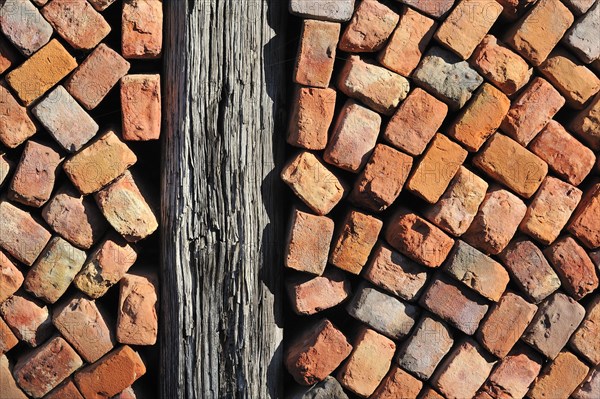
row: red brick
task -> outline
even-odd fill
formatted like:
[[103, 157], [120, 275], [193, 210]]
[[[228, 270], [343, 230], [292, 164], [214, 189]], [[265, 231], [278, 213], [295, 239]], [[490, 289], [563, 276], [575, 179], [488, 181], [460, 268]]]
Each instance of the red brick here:
[[111, 5], [115, 0], [88, 0], [93, 7], [99, 12], [103, 11]]
[[341, 27], [339, 23], [313, 20], [304, 20], [303, 22], [300, 42], [294, 74], [294, 81], [299, 84], [309, 86], [324, 88], [328, 87], [331, 79]]
[[399, 16], [395, 12], [385, 5], [375, 0], [363, 0], [357, 7], [351, 20], [347, 26], [341, 38], [338, 46], [340, 50], [347, 52], [374, 52], [380, 50], [393, 32], [399, 20]]
[[4, 320], [0, 316], [0, 356], [4, 354], [9, 351], [18, 344], [19, 340], [14, 334]]
[[47, 395], [43, 399], [84, 399], [83, 397], [73, 382], [72, 379], [68, 379], [59, 386], [53, 390]]
[[597, 399], [600, 395], [600, 367], [597, 366], [590, 372], [588, 376], [576, 391], [573, 393], [572, 398], [575, 399]]
[[345, 278], [345, 274], [338, 270], [334, 269], [330, 269], [321, 276], [314, 277], [300, 276], [295, 276], [286, 280], [286, 287], [292, 308], [298, 315], [312, 315], [335, 306], [341, 303], [347, 299], [351, 292], [350, 282]]
[[397, 148], [411, 155], [416, 156], [421, 154], [442, 124], [448, 111], [448, 106], [423, 90], [416, 87], [400, 105], [388, 124], [383, 134], [383, 138]]
[[12, 375], [11, 367], [8, 360], [6, 356], [0, 354], [0, 386], [3, 388], [0, 392], [0, 398], [5, 399], [29, 399], [18, 386], [15, 381]]
[[600, 150], [600, 95], [598, 93], [590, 103], [587, 108], [580, 112], [573, 120], [570, 126], [573, 132], [574, 132], [588, 144], [594, 150]]
[[354, 348], [350, 356], [338, 373], [337, 378], [342, 386], [362, 397], [369, 397], [379, 385], [389, 370], [396, 347], [393, 341], [382, 335], [372, 330], [363, 327], [358, 333], [354, 341]]
[[29, 57], [47, 43], [51, 38], [53, 31], [51, 26], [42, 16], [37, 8], [28, 0], [7, 0], [2, 2], [2, 6], [0, 9], [0, 28], [6, 37], [20, 52]]
[[529, 398], [540, 398], [567, 399], [575, 390], [579, 384], [583, 382], [589, 371], [589, 367], [579, 360], [576, 356], [569, 352], [563, 352], [558, 355], [554, 361], [546, 364], [542, 372], [533, 385], [528, 394]]
[[21, 286], [24, 280], [23, 275], [11, 260], [0, 250], [0, 304], [3, 302], [16, 292]]
[[120, 92], [122, 116], [122, 127], [124, 140], [131, 141], [139, 141], [156, 140], [160, 137], [161, 127], [161, 92], [160, 75], [156, 74], [149, 75], [129, 75], [122, 77], [120, 85]]
[[586, 315], [583, 321], [570, 339], [570, 345], [573, 350], [580, 354], [592, 364], [595, 365], [600, 365], [600, 340], [598, 340], [598, 336], [600, 336], [600, 296], [597, 294], [587, 306]]
[[375, 399], [386, 399], [409, 398], [416, 398], [420, 391], [423, 385], [423, 383], [397, 366], [392, 366], [388, 374], [381, 383], [375, 392], [369, 397]]
[[52, 324], [47, 306], [41, 306], [37, 303], [19, 294], [15, 294], [1, 304], [0, 305], [0, 313], [19, 340], [24, 341], [31, 347], [36, 347], [43, 343], [52, 333]]
[[421, 392], [418, 398], [419, 399], [446, 399], [432, 388], [430, 387], [429, 387], [425, 387]]
[[122, 53], [125, 58], [135, 59], [139, 58], [144, 59], [153, 59], [161, 57], [163, 37], [163, 7], [162, 0], [147, 0], [143, 1], [135, 0], [125, 0], [123, 3], [122, 16], [122, 34], [121, 38], [122, 48]]
[[338, 116], [327, 146], [323, 155], [323, 159], [327, 162], [340, 168], [355, 173], [362, 169], [367, 162], [376, 143], [380, 128], [381, 123], [381, 119], [380, 115], [358, 104], [352, 100], [348, 100], [340, 112]]
[[157, 342], [158, 326], [158, 281], [156, 276], [152, 275], [139, 275], [127, 274], [121, 279], [120, 284], [119, 305], [116, 332], [117, 339], [120, 343], [134, 345], [153, 345]]
[[430, 0], [398, 0], [402, 3], [410, 6], [426, 14], [438, 19], [445, 15], [452, 7], [456, 0], [438, 0], [434, 2]]
[[329, 262], [339, 268], [354, 274], [359, 274], [366, 263], [373, 247], [377, 241], [380, 232], [383, 225], [382, 221], [374, 217], [358, 211], [350, 210], [346, 215], [342, 223], [335, 240], [329, 258]]
[[333, 326], [329, 320], [324, 319], [302, 331], [294, 340], [289, 343], [284, 356], [284, 362], [287, 369], [297, 382], [302, 385], [311, 385], [322, 380], [334, 371], [349, 354], [352, 350], [352, 346], [348, 342], [343, 333]]
[[129, 71], [130, 65], [127, 61], [116, 52], [104, 44], [100, 44], [81, 64], [77, 69], [66, 81], [64, 85], [68, 92], [84, 106], [88, 110], [94, 109], [123, 76]]
[[4, 37], [5, 36], [0, 36], [0, 75], [4, 73], [17, 63], [18, 58], [16, 52]]
[[20, 106], [11, 93], [0, 83], [0, 142], [10, 148], [16, 148], [25, 141], [36, 133], [37, 129], [29, 116], [25, 107]]
[[333, 119], [336, 102], [336, 91], [332, 88], [323, 89], [298, 86], [295, 91], [294, 100], [293, 100], [287, 139], [288, 143], [294, 146], [311, 150], [323, 150], [327, 145], [329, 128]]
[[594, 249], [600, 247], [600, 218], [597, 217], [600, 213], [600, 183], [596, 183], [587, 190], [575, 213], [568, 226], [568, 230], [582, 242], [587, 248]]

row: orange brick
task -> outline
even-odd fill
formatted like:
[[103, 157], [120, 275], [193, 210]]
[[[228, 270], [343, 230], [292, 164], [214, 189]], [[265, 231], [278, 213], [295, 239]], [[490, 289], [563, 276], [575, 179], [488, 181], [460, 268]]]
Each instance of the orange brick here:
[[19, 388], [13, 377], [12, 372], [12, 368], [6, 356], [0, 354], [0, 385], [2, 389], [0, 393], [2, 399], [28, 399], [27, 395]]
[[1, 250], [0, 252], [0, 303], [2, 303], [16, 292], [21, 286], [24, 280], [23, 276], [19, 269], [15, 265]]
[[334, 116], [336, 101], [336, 91], [332, 88], [323, 89], [298, 86], [295, 91], [288, 132], [287, 142], [294, 146], [311, 150], [323, 150], [327, 146], [328, 138], [328, 131]]
[[409, 398], [416, 398], [420, 391], [423, 385], [423, 383], [397, 366], [392, 366], [388, 374], [381, 383], [375, 392], [369, 397], [375, 399], [386, 399]]
[[347, 26], [339, 42], [339, 49], [346, 52], [375, 52], [382, 48], [396, 27], [399, 17], [395, 12], [385, 5], [375, 0], [363, 0], [357, 7], [351, 20]]
[[134, 0], [126, 0], [123, 2], [122, 17], [121, 21], [122, 25], [121, 39], [122, 53], [125, 58], [136, 59], [155, 59], [160, 57], [162, 52], [163, 32], [163, 5], [162, 0], [146, 0], [142, 1]]
[[285, 253], [285, 263], [286, 267], [300, 271], [318, 275], [322, 274], [326, 266], [334, 230], [334, 221], [327, 217], [314, 215], [301, 211], [297, 209], [293, 209], [287, 237], [287, 243]]
[[17, 63], [17, 54], [8, 42], [4, 37], [5, 36], [0, 36], [0, 75], [4, 73]]
[[589, 367], [579, 360], [576, 356], [569, 352], [561, 352], [553, 362], [547, 363], [542, 372], [533, 385], [528, 394], [530, 398], [562, 398], [567, 399], [575, 390], [579, 384], [583, 382], [589, 371]]
[[126, 274], [120, 282], [118, 316], [116, 330], [116, 336], [119, 343], [134, 345], [153, 345], [157, 342], [158, 326], [158, 281], [156, 276], [151, 274], [143, 275]]
[[600, 183], [596, 183], [586, 191], [585, 195], [575, 212], [567, 228], [575, 236], [588, 248], [593, 249], [600, 247], [600, 218], [597, 217], [600, 213]]
[[585, 318], [571, 338], [570, 343], [571, 348], [594, 365], [600, 365], [600, 342], [597, 338], [600, 333], [600, 296], [596, 295], [587, 306]]
[[17, 345], [19, 341], [18, 339], [11, 330], [4, 320], [0, 316], [0, 356], [3, 355]]
[[339, 38], [341, 28], [339, 23], [313, 20], [304, 20], [302, 26], [301, 39], [299, 47], [294, 75], [294, 81], [301, 85], [325, 88], [329, 86], [336, 54], [336, 50]]
[[332, 268], [324, 272], [323, 276], [293, 276], [286, 281], [286, 286], [292, 307], [295, 312], [300, 315], [312, 315], [335, 306], [341, 303], [349, 297], [351, 290], [350, 281], [345, 278], [345, 274], [339, 270]]
[[159, 139], [161, 130], [161, 90], [160, 75], [156, 74], [140, 74], [136, 75], [128, 75], [121, 78], [120, 85], [120, 92], [122, 116], [122, 128], [124, 140], [131, 141], [142, 141], [155, 140]]
[[600, 150], [600, 94], [597, 94], [585, 110], [581, 111], [572, 122], [570, 126], [573, 132], [574, 132], [595, 150]]
[[47, 395], [43, 399], [84, 399], [83, 397], [71, 379], [69, 379], [63, 383], [59, 386], [53, 390]]
[[18, 102], [4, 85], [0, 83], [0, 142], [10, 148], [16, 148], [25, 141], [36, 133], [37, 129], [27, 112], [25, 107], [20, 106]]

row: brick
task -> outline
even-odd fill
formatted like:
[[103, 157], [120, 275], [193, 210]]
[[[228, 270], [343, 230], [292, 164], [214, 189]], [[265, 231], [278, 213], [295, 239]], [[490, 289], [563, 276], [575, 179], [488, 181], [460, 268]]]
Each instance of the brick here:
[[111, 4], [115, 2], [115, 0], [88, 0], [92, 6], [97, 10], [95, 11], [101, 12], [108, 8]]
[[163, 32], [163, 5], [162, 0], [148, 0], [144, 1], [134, 0], [126, 0], [123, 2], [122, 17], [122, 31], [121, 40], [123, 57], [131, 59], [153, 59], [160, 58], [162, 52]]
[[286, 284], [287, 291], [291, 304], [293, 310], [300, 315], [312, 315], [327, 309], [334, 307], [343, 302], [348, 298], [351, 292], [351, 288], [350, 281], [346, 279], [344, 273], [335, 269], [329, 269], [321, 276], [294, 276], [287, 279]]
[[432, 388], [430, 387], [425, 387], [421, 392], [421, 393], [418, 398], [419, 399], [446, 399], [442, 396]]
[[355, 0], [338, 0], [333, 3], [329, 0], [290, 0], [289, 7], [290, 13], [305, 18], [338, 22], [346, 22], [352, 17], [355, 7]]
[[518, 238], [510, 243], [503, 252], [498, 255], [500, 259], [511, 274], [512, 280], [527, 297], [528, 299], [537, 304], [543, 300], [559, 288], [561, 284], [558, 276], [551, 267], [540, 249], [532, 242], [524, 238]]
[[289, 125], [288, 131], [287, 142], [294, 146], [311, 150], [323, 150], [327, 145], [329, 128], [334, 116], [336, 101], [336, 91], [332, 88], [323, 89], [298, 86], [295, 91]]
[[510, 108], [510, 101], [506, 95], [491, 85], [484, 82], [475, 93], [471, 101], [464, 107], [459, 115], [453, 122], [448, 131], [448, 135], [464, 145], [466, 149], [472, 152], [477, 152], [487, 139], [496, 132]]
[[299, 46], [294, 74], [294, 81], [299, 84], [321, 88], [328, 88], [331, 79], [341, 27], [339, 23], [311, 20], [304, 20], [302, 26], [301, 37]]
[[341, 37], [338, 46], [341, 51], [357, 53], [360, 52], [374, 52], [380, 50], [388, 39], [398, 24], [399, 19], [399, 15], [387, 6], [375, 0], [363, 0], [357, 7], [352, 18]]
[[89, 256], [87, 261], [78, 275], [74, 278], [74, 284], [78, 289], [86, 294], [90, 297], [96, 299], [102, 296], [127, 273], [129, 269], [135, 262], [137, 258], [137, 254], [134, 248], [122, 238], [114, 233], [110, 233]]
[[137, 162], [137, 158], [135, 154], [112, 130], [109, 130], [98, 137], [82, 150], [65, 161], [63, 165], [63, 169], [75, 187], [84, 195], [90, 194], [98, 191], [106, 186], [120, 176], [123, 175], [128, 168]]
[[22, 64], [6, 75], [6, 80], [16, 93], [20, 100], [27, 106], [44, 94], [77, 67], [77, 62], [61, 44], [55, 38], [34, 54]]
[[18, 344], [19, 340], [10, 329], [10, 328], [0, 316], [0, 356], [4, 355], [5, 353], [9, 351]]
[[372, 255], [362, 274], [364, 278], [379, 287], [407, 301], [413, 301], [417, 299], [425, 285], [427, 280], [427, 273], [424, 267], [393, 250], [385, 244], [380, 243], [373, 251]]
[[345, 184], [330, 171], [317, 156], [308, 152], [302, 152], [291, 159], [281, 172], [281, 178], [304, 203], [318, 215], [326, 215], [334, 208], [344, 195], [345, 191]]
[[379, 133], [381, 123], [381, 119], [380, 115], [358, 104], [352, 100], [348, 100], [338, 115], [335, 125], [330, 136], [328, 145], [322, 157], [326, 162], [348, 171], [356, 173], [363, 168], [367, 162], [374, 147]]
[[131, 387], [129, 387], [124, 390], [117, 395], [112, 398], [115, 399], [137, 399], [138, 396], [136, 394], [133, 388]]
[[386, 294], [364, 283], [357, 288], [357, 289], [351, 301], [346, 307], [347, 312], [356, 319], [369, 326], [378, 332], [392, 339], [401, 339], [408, 335], [416, 321], [419, 310], [416, 306], [406, 303], [392, 296]]
[[0, 37], [0, 75], [8, 71], [11, 67], [17, 63], [18, 59], [17, 55], [13, 48], [4, 37], [2, 34]]
[[48, 21], [60, 36], [76, 50], [90, 50], [94, 48], [108, 35], [111, 30], [110, 26], [102, 16], [95, 10], [87, 0], [52, 0], [41, 10], [42, 14]]
[[27, 399], [27, 396], [23, 392], [18, 386], [15, 381], [12, 375], [11, 368], [8, 360], [6, 356], [0, 354], [0, 386], [3, 388], [0, 392], [0, 399]]
[[15, 265], [1, 250], [0, 252], [0, 304], [6, 300], [16, 292], [21, 286], [24, 280], [23, 276], [19, 269]]
[[576, 389], [572, 396], [573, 399], [595, 399], [599, 397], [600, 393], [600, 368], [597, 367], [592, 370], [588, 376], [580, 386], [580, 387]]
[[7, 147], [12, 148], [16, 148], [37, 132], [36, 127], [30, 118], [25, 107], [22, 107], [8, 90], [0, 83], [0, 142]]
[[560, 94], [552, 85], [542, 78], [536, 77], [532, 81], [519, 95], [513, 102], [509, 111], [501, 125], [502, 131], [525, 147], [540, 131], [541, 131], [557, 112], [565, 103], [565, 99]]
[[512, 95], [521, 89], [529, 80], [532, 74], [532, 69], [523, 58], [498, 41], [493, 35], [486, 35], [474, 52], [470, 61], [472, 66], [484, 77], [501, 90], [507, 95]]
[[367, 214], [354, 210], [350, 210], [346, 215], [338, 231], [332, 247], [329, 259], [330, 263], [339, 268], [353, 274], [359, 274], [365, 264], [366, 264], [372, 249], [376, 243], [383, 224], [381, 220]]
[[416, 87], [400, 105], [388, 124], [383, 134], [383, 138], [397, 148], [411, 155], [416, 156], [421, 154], [442, 124], [448, 111], [448, 106], [423, 90]]
[[399, 349], [397, 357], [397, 363], [403, 368], [422, 380], [427, 380], [433, 375], [434, 371], [443, 358], [450, 350], [454, 342], [453, 335], [450, 328], [444, 323], [426, 314], [421, 319], [415, 327], [411, 334], [402, 344]]
[[29, 266], [31, 266], [42, 251], [51, 237], [51, 234], [28, 213], [6, 201], [0, 201], [0, 219], [3, 223], [0, 226], [0, 247], [17, 260]]
[[600, 6], [596, 3], [589, 11], [575, 22], [571, 28], [563, 38], [565, 45], [577, 55], [584, 63], [589, 64], [600, 57], [600, 43], [593, 38], [600, 29]]
[[28, 0], [6, 0], [0, 8], [0, 25], [2, 32], [11, 43], [23, 54], [28, 57], [47, 44], [51, 37], [53, 32], [52, 26], [44, 19], [37, 8]]
[[564, 51], [556, 51], [548, 57], [546, 61], [539, 66], [539, 70], [544, 77], [554, 85], [565, 98], [568, 106], [578, 109], [584, 109], [586, 102], [596, 94], [600, 89], [600, 79], [588, 68], [578, 62]]
[[488, 308], [487, 302], [473, 291], [453, 281], [441, 274], [437, 274], [434, 278], [428, 288], [420, 298], [419, 304], [460, 330], [466, 334], [473, 335], [476, 331]]
[[109, 47], [102, 43], [85, 59], [77, 69], [66, 81], [64, 85], [68, 92], [84, 106], [88, 110], [94, 109], [117, 83], [129, 71], [130, 63]]
[[462, 108], [471, 97], [472, 93], [483, 83], [483, 78], [464, 61], [454, 54], [448, 51], [438, 47], [432, 47], [425, 55], [417, 68], [413, 74], [414, 79], [417, 84], [433, 94], [448, 105], [454, 111]]
[[322, 274], [326, 266], [334, 230], [334, 221], [327, 217], [314, 215], [301, 211], [297, 209], [293, 209], [288, 232], [286, 249], [285, 254], [285, 265], [289, 268], [300, 271], [318, 275]]
[[600, 333], [600, 296], [596, 295], [587, 306], [585, 318], [571, 338], [570, 341], [570, 347], [577, 353], [581, 355], [591, 363], [596, 366], [600, 364], [600, 341], [598, 337]]
[[497, 0], [499, 4], [503, 5], [503, 11], [501, 15], [505, 20], [513, 21], [519, 18], [537, 2], [537, 0]]
[[26, 342], [29, 346], [34, 347], [38, 346], [48, 339], [52, 332], [52, 326], [48, 308], [37, 303], [19, 294], [15, 294], [1, 304], [0, 305], [0, 313], [19, 340]]
[[594, 150], [600, 150], [600, 94], [597, 94], [590, 103], [587, 108], [580, 112], [573, 120], [570, 126], [572, 131], [578, 135], [582, 139]]
[[491, 356], [486, 353], [473, 341], [468, 338], [452, 351], [449, 357], [445, 359], [434, 376], [432, 382], [433, 386], [449, 399], [457, 399], [471, 397], [475, 396], [476, 392], [485, 381], [490, 373], [495, 363]]
[[294, 389], [286, 389], [286, 391], [290, 392], [287, 397], [289, 399], [349, 399], [348, 397], [339, 383], [334, 377], [328, 376], [322, 381], [311, 387], [299, 386]]
[[455, 236], [459, 236], [465, 233], [473, 221], [478, 211], [479, 207], [484, 200], [488, 185], [485, 181], [470, 171], [463, 166], [461, 166], [449, 185], [447, 190], [436, 203], [426, 208], [423, 214], [427, 219], [446, 232]]
[[354, 343], [354, 348], [348, 359], [338, 372], [337, 377], [342, 386], [362, 397], [368, 397], [374, 392], [389, 370], [396, 346], [394, 342], [372, 330], [363, 327], [358, 333]]
[[491, 177], [509, 188], [519, 195], [525, 198], [530, 198], [537, 190], [543, 181], [548, 171], [548, 166], [544, 161], [512, 139], [499, 133], [495, 133], [489, 140], [480, 152], [473, 159], [474, 164]]
[[507, 32], [504, 41], [535, 66], [540, 65], [548, 56], [552, 50], [558, 43], [573, 22], [574, 18], [570, 11], [558, 0], [539, 0], [533, 8], [516, 24]]
[[595, 156], [594, 152], [585, 146], [568, 133], [561, 124], [555, 121], [550, 121], [542, 131], [529, 145], [529, 149], [543, 160], [548, 163], [550, 169], [569, 183], [576, 186], [580, 184], [591, 171], [594, 166], [595, 160]]
[[588, 189], [575, 212], [567, 228], [577, 238], [588, 248], [593, 249], [600, 247], [600, 220], [598, 216], [600, 213], [600, 183], [597, 183]]
[[338, 77], [337, 86], [342, 92], [348, 96], [359, 100], [369, 107], [376, 111], [385, 115], [391, 116], [401, 101], [405, 99], [409, 91], [409, 83], [407, 79], [399, 75], [384, 68], [363, 60], [359, 56], [353, 55], [347, 59]]
[[5, 182], [6, 182], [9, 175], [12, 171], [14, 164], [5, 154], [0, 152], [0, 187], [2, 187], [4, 183]]
[[432, 204], [437, 202], [445, 191], [467, 156], [467, 151], [443, 135], [437, 133], [429, 145], [422, 158], [419, 160], [406, 184], [406, 188], [412, 193]]
[[52, 323], [60, 333], [87, 362], [94, 363], [107, 353], [112, 350], [115, 344], [114, 336], [111, 329], [112, 327], [107, 320], [107, 314], [96, 305], [95, 301], [89, 299], [81, 294], [78, 294], [63, 301], [53, 309]]
[[572, 237], [566, 236], [556, 241], [549, 247], [544, 250], [545, 255], [554, 268], [562, 282], [562, 288], [578, 301], [596, 289], [599, 284], [598, 277], [593, 263], [585, 251]]
[[160, 75], [156, 74], [149, 74], [143, 75], [128, 75], [123, 77], [120, 82], [120, 92], [122, 116], [122, 130], [124, 140], [131, 141], [142, 141], [155, 140], [159, 139], [161, 130], [161, 90]]
[[542, 372], [533, 385], [528, 394], [530, 398], [543, 398], [550, 397], [558, 399], [567, 399], [575, 390], [579, 384], [583, 382], [589, 371], [589, 367], [579, 360], [576, 356], [569, 352], [561, 352], [554, 361], [547, 363]]
[[392, 366], [392, 367], [387, 375], [376, 390], [370, 397], [376, 399], [386, 399], [409, 398], [416, 398], [420, 391], [423, 385], [423, 383], [397, 366]]
[[524, 398], [528, 391], [530, 386], [540, 372], [543, 360], [541, 356], [525, 346], [521, 345], [513, 350], [510, 354], [500, 361], [488, 378], [487, 382], [483, 385], [482, 390], [487, 393], [493, 398]]
[[355, 182], [354, 188], [350, 195], [350, 199], [356, 204], [373, 211], [378, 212], [387, 209], [397, 198], [400, 193], [409, 174], [412, 166], [412, 157], [383, 144], [377, 144], [374, 149], [370, 159], [361, 173]]
[[29, 271], [25, 279], [24, 288], [31, 293], [48, 303], [55, 303], [67, 290], [76, 275], [81, 269], [86, 259], [86, 252], [76, 248], [60, 237], [54, 237], [47, 245]]
[[393, 216], [385, 232], [386, 241], [393, 247], [411, 259], [428, 267], [434, 268], [440, 266], [449, 253], [455, 241], [448, 236], [444, 232], [414, 213], [408, 213], [402, 210]]
[[48, 395], [44, 396], [44, 399], [84, 399], [83, 397], [71, 379], [68, 379], [56, 388], [49, 393]]
[[580, 15], [586, 13], [595, 2], [595, 0], [563, 0], [563, 3], [569, 7], [575, 15]]
[[127, 274], [121, 279], [120, 284], [119, 305], [116, 332], [117, 339], [120, 343], [134, 345], [153, 345], [157, 342], [158, 326], [158, 281], [156, 276], [150, 275], [139, 275]]
[[537, 310], [537, 306], [528, 302], [524, 298], [513, 292], [506, 292], [495, 305], [494, 303], [488, 313], [482, 322], [477, 333], [477, 339], [485, 349], [499, 358], [505, 358], [519, 339], [533, 318]]
[[599, 271], [600, 271], [600, 251], [597, 251], [589, 253], [590, 258], [595, 264]]
[[107, 399], [116, 395], [133, 384], [135, 381], [146, 373], [146, 368], [139, 354], [129, 347], [125, 345], [114, 350], [95, 363], [87, 366], [76, 373], [74, 378], [76, 384], [83, 396], [87, 399]]
[[402, 3], [410, 6], [426, 14], [438, 19], [444, 16], [452, 7], [455, 1], [456, 0], [440, 0], [433, 2], [430, 0], [398, 0]]
[[288, 344], [284, 356], [284, 363], [287, 369], [297, 382], [302, 385], [311, 385], [323, 380], [336, 369], [352, 350], [352, 346], [348, 342], [343, 333], [333, 326], [333, 325], [328, 319], [323, 319], [305, 329], [292, 341]]
[[42, 211], [42, 216], [51, 229], [75, 246], [82, 249], [90, 249], [95, 243], [99, 241], [107, 228], [107, 223], [91, 197], [85, 197], [79, 194], [74, 188], [69, 185], [62, 186], [51, 200], [45, 205]]

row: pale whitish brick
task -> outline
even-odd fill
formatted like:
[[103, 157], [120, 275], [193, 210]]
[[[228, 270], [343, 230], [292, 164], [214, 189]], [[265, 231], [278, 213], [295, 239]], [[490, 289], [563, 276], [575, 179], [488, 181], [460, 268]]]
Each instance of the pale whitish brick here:
[[588, 12], [575, 22], [571, 28], [562, 39], [566, 45], [574, 52], [587, 64], [592, 62], [600, 57], [600, 41], [597, 36], [600, 31], [600, 2], [596, 2]]
[[48, 42], [53, 32], [51, 25], [44, 19], [36, 7], [28, 0], [4, 0], [0, 6], [0, 28], [4, 34], [13, 44], [16, 48], [26, 56], [30, 56]]
[[290, 0], [289, 9], [292, 14], [305, 18], [312, 18], [320, 20], [325, 20], [337, 22], [343, 22], [347, 21], [352, 17], [354, 10], [355, 0]]

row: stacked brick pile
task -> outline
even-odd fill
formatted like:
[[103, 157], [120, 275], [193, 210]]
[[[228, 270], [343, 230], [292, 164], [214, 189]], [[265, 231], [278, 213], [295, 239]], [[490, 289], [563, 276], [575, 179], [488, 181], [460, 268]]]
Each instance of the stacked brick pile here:
[[290, 0], [290, 12], [302, 17], [299, 47], [293, 77], [296, 85], [288, 131], [289, 159], [280, 175], [294, 196], [285, 253], [286, 285], [289, 300], [284, 360], [289, 376], [289, 398], [505, 398], [600, 399], [600, 181], [600, 78], [600, 0], [396, 0]]
[[156, 367], [145, 357], [157, 340], [157, 292], [156, 259], [144, 263], [144, 240], [157, 230], [155, 195], [148, 192], [158, 181], [148, 181], [148, 148], [159, 142], [161, 112], [159, 71], [162, 43], [162, 0], [1, 0], [0, 11], [0, 399], [44, 398], [53, 399], [142, 398], [133, 384]]

